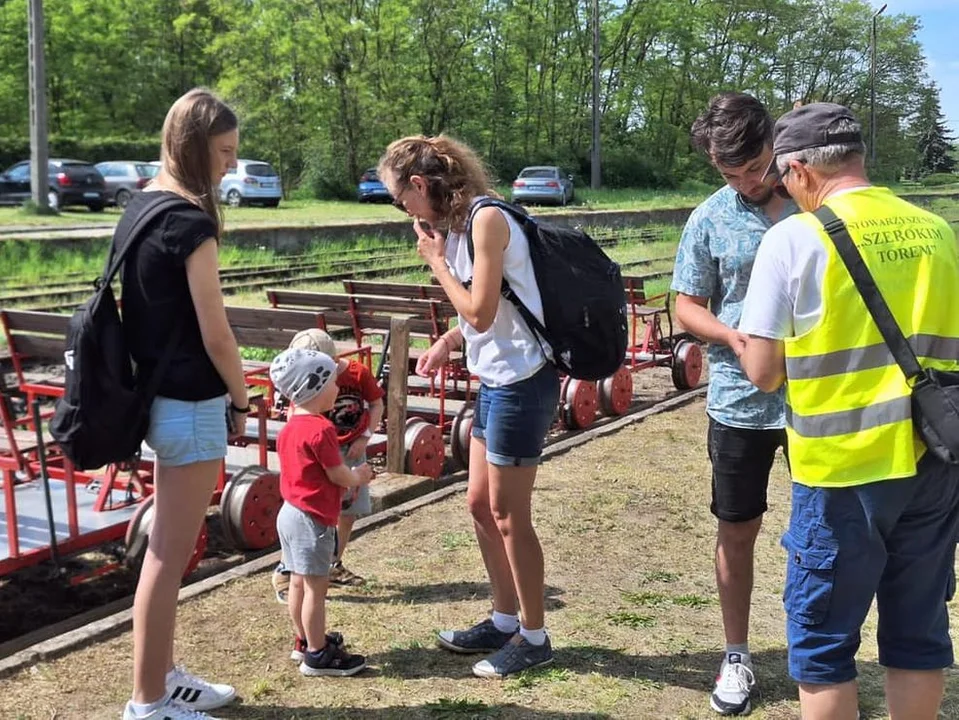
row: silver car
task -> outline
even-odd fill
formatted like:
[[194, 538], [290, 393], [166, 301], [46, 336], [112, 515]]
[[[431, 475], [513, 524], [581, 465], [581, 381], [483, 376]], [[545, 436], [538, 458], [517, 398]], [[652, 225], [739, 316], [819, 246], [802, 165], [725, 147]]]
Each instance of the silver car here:
[[152, 179], [155, 174], [147, 163], [131, 161], [111, 161], [96, 163], [96, 168], [104, 178], [107, 188], [106, 199], [109, 204], [114, 204], [121, 208], [125, 208], [134, 193], [138, 192]]
[[234, 208], [244, 204], [260, 204], [270, 207], [278, 207], [282, 196], [282, 188], [281, 179], [271, 165], [265, 162], [241, 159], [237, 161], [237, 167], [230, 170], [220, 182], [220, 199]]
[[515, 203], [551, 203], [559, 205], [565, 205], [574, 200], [573, 176], [563, 174], [559, 167], [553, 166], [532, 166], [524, 168], [513, 182], [511, 190], [511, 201]]

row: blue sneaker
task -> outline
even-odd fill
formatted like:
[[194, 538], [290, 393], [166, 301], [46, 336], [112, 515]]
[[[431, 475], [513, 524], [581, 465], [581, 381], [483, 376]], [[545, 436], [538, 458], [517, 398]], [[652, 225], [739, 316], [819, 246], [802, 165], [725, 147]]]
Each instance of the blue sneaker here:
[[551, 664], [554, 659], [550, 641], [548, 635], [544, 644], [538, 646], [530, 643], [518, 633], [506, 645], [489, 657], [473, 665], [473, 672], [477, 677], [488, 678], [502, 678], [508, 675]]
[[438, 635], [438, 644], [442, 647], [451, 651], [463, 654], [495, 652], [506, 645], [515, 633], [499, 631], [490, 617], [466, 630], [460, 631], [442, 630]]

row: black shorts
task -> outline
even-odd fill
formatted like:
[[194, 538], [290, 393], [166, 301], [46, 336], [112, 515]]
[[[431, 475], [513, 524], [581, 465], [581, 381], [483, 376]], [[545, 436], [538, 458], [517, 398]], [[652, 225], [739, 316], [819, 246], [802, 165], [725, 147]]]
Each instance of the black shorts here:
[[777, 448], [782, 447], [786, 453], [786, 433], [784, 429], [759, 430], [730, 427], [709, 418], [707, 445], [709, 458], [712, 464], [712, 494], [711, 511], [718, 519], [729, 522], [745, 522], [761, 516], [767, 509], [767, 492], [769, 477]]

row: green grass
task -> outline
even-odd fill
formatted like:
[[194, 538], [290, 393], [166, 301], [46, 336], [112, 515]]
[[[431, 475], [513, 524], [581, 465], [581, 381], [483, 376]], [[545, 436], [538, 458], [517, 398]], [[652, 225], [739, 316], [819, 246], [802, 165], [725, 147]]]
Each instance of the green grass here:
[[[236, 208], [224, 207], [224, 216], [227, 227], [323, 225], [346, 223], [405, 220], [406, 216], [388, 203], [362, 203], [351, 201], [283, 200], [279, 208], [246, 207]], [[693, 207], [704, 199], [715, 189], [705, 184], [689, 184], [678, 190], [626, 189], [603, 189], [596, 191], [585, 188], [576, 189], [576, 200], [565, 209], [547, 206], [534, 206], [535, 212], [544, 214], [571, 209], [588, 210], [647, 210], [661, 208]], [[71, 226], [114, 225], [122, 213], [116, 208], [107, 208], [104, 212], [94, 213], [84, 208], [65, 208], [60, 214], [52, 216], [39, 216], [25, 212], [16, 207], [2, 207], [0, 211], [0, 227], [13, 227], [18, 226], [62, 228]], [[509, 187], [499, 187], [497, 191], [509, 198]]]
[[635, 629], [640, 628], [648, 628], [653, 626], [657, 623], [655, 617], [623, 610], [606, 614], [607, 621], [613, 625], [627, 627]]

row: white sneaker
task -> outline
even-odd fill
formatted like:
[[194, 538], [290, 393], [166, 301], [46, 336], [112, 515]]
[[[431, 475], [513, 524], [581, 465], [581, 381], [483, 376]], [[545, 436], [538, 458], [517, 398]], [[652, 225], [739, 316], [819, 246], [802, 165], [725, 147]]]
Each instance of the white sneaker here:
[[166, 688], [173, 704], [197, 711], [202, 711], [221, 707], [231, 702], [236, 696], [236, 691], [234, 687], [224, 684], [212, 684], [190, 673], [183, 666], [176, 666], [172, 672], [167, 675]]
[[744, 662], [742, 656], [737, 653], [730, 653], [723, 661], [716, 681], [716, 685], [710, 699], [712, 709], [724, 716], [747, 715], [751, 712], [750, 698], [752, 690], [756, 684], [754, 673], [750, 663]]
[[171, 700], [147, 715], [136, 715], [133, 711], [130, 703], [128, 701], [123, 714], [123, 720], [215, 720], [217, 719], [205, 713], [174, 704]]

